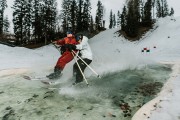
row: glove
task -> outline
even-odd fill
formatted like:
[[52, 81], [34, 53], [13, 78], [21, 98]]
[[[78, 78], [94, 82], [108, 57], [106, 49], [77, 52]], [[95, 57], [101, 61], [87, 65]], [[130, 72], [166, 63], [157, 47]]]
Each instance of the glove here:
[[72, 50], [76, 50], [76, 46], [72, 44], [70, 44]]
[[64, 47], [68, 49], [69, 44], [65, 44]]
[[71, 53], [72, 50], [76, 50], [76, 46], [72, 44], [66, 44], [64, 45], [66, 49], [67, 48]]

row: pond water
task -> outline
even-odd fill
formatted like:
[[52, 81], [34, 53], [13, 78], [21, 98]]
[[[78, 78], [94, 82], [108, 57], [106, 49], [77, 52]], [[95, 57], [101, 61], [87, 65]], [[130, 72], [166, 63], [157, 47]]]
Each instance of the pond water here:
[[96, 78], [92, 78], [88, 79], [90, 85], [88, 88], [85, 83], [86, 82], [81, 83], [76, 86], [72, 86], [70, 85], [72, 81], [68, 81], [64, 83], [52, 86], [45, 85], [38, 81], [27, 81], [23, 79], [20, 75], [14, 75], [1, 77], [0, 82], [0, 119], [5, 120], [130, 120], [136, 111], [142, 106], [146, 103], [154, 98], [161, 89], [169, 77], [169, 75], [171, 72], [171, 67], [164, 65], [151, 65], [140, 68], [142, 69], [129, 69], [121, 71], [115, 73], [111, 73], [103, 75], [101, 79]]

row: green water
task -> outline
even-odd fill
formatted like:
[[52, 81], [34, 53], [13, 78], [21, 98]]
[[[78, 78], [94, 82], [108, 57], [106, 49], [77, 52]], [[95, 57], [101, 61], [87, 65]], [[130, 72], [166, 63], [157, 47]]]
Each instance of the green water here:
[[[23, 79], [20, 75], [8, 76], [0, 78], [0, 119], [5, 120], [130, 120], [135, 112], [143, 105], [147, 102], [154, 98], [161, 89], [163, 85], [169, 77], [171, 70], [170, 66], [158, 65], [152, 65], [150, 66], [145, 66], [140, 69], [136, 69], [120, 71], [116, 73], [110, 73], [102, 76], [102, 79], [92, 78], [87, 80], [91, 86], [87, 87], [85, 83], [81, 83], [75, 87], [70, 87], [71, 81], [68, 81], [67, 83], [54, 86], [48, 86], [44, 85], [38, 81], [27, 81]], [[59, 89], [46, 89], [50, 87], [53, 88], [61, 88]]]

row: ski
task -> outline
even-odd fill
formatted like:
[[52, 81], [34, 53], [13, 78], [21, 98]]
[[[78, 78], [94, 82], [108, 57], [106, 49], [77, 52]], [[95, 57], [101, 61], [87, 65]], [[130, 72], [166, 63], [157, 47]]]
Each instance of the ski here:
[[27, 75], [23, 75], [22, 77], [27, 80], [36, 81], [49, 80], [53, 81], [54, 80], [58, 79], [62, 76], [62, 72], [59, 77], [54, 79], [50, 79], [47, 77], [46, 76], [42, 77], [32, 77]]
[[[61, 83], [60, 81], [59, 83], [57, 79], [52, 79], [52, 80], [46, 77], [32, 77], [25, 75], [22, 77], [27, 80], [34, 81], [39, 81], [44, 84], [49, 85], [55, 85]], [[62, 74], [61, 75], [62, 77]], [[58, 79], [59, 79], [59, 78], [58, 77]]]
[[34, 81], [49, 80], [49, 78], [45, 77], [32, 77], [25, 75], [22, 77], [27, 80]]
[[62, 82], [55, 81], [43, 80], [41, 80], [42, 83], [48, 85], [53, 85], [60, 84]]
[[[25, 79], [31, 81], [39, 81], [44, 84], [47, 85], [55, 85], [63, 83], [62, 82], [62, 81], [58, 79], [60, 78], [54, 79], [50, 79], [46, 77], [32, 77], [27, 75], [23, 75], [25, 76], [21, 76]], [[78, 86], [82, 86], [83, 84], [83, 82], [79, 82], [81, 83], [74, 83], [70, 85], [72, 87], [75, 86], [73, 87]], [[62, 74], [61, 75], [62, 77]]]

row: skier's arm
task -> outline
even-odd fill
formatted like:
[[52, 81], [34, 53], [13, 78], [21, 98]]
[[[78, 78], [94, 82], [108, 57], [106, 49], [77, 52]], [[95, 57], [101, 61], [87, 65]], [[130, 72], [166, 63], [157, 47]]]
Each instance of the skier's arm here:
[[82, 50], [83, 48], [83, 44], [79, 43], [81, 44], [75, 45], [75, 48], [78, 50]]
[[84, 36], [83, 37], [82, 43], [81, 41], [80, 43], [75, 45], [73, 48], [77, 50], [81, 50], [85, 48], [86, 48], [86, 47], [88, 43], [88, 38]]
[[82, 49], [86, 48], [86, 47], [88, 43], [88, 38], [84, 37], [83, 38], [83, 39], [81, 43], [76, 45], [76, 49], [78, 50], [82, 50]]
[[81, 43], [77, 45], [71, 44], [65, 44], [65, 46], [69, 51], [76, 50], [82, 50], [83, 46]]
[[71, 52], [73, 50], [77, 51], [76, 50], [76, 46], [73, 44], [65, 44], [64, 47], [66, 48]]
[[54, 42], [55, 44], [60, 45], [64, 45], [65, 44], [65, 40], [63, 39], [55, 41]]

